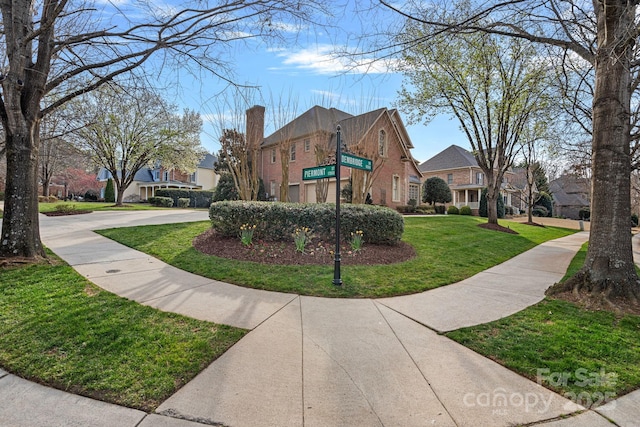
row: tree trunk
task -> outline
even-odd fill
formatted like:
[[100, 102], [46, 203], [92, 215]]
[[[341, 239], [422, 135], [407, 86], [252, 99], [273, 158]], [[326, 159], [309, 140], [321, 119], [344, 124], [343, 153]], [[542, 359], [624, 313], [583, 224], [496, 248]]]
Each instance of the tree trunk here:
[[626, 1], [603, 1], [597, 11], [598, 25], [598, 47], [595, 66], [596, 79], [593, 104], [592, 179], [592, 193], [590, 241], [585, 263], [579, 272], [563, 285], [554, 286], [548, 293], [554, 293], [569, 290], [599, 295], [609, 302], [621, 299], [636, 302], [640, 299], [640, 285], [635, 269], [631, 240], [630, 219], [630, 60], [633, 44], [622, 42], [628, 40], [628, 32], [633, 30], [635, 7], [628, 6]]
[[6, 143], [7, 174], [5, 192], [5, 208], [2, 223], [2, 237], [0, 241], [0, 257], [31, 258], [45, 257], [39, 233], [38, 200], [38, 143], [30, 138], [36, 133], [26, 131], [26, 129], [38, 128], [34, 125], [30, 126], [24, 124], [25, 131], [11, 135], [5, 131]]
[[497, 198], [501, 195], [499, 190], [500, 186], [499, 184], [496, 185], [494, 181], [495, 176], [492, 169], [485, 170], [485, 174], [488, 182], [486, 198], [487, 198], [487, 211], [488, 223], [498, 225]]

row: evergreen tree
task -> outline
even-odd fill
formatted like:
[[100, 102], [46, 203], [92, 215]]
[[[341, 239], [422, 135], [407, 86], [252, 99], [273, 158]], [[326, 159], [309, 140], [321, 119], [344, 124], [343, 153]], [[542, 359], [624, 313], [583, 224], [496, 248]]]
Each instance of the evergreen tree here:
[[215, 189], [213, 197], [213, 201], [238, 200], [238, 194], [233, 178], [229, 172], [222, 172], [218, 184]]
[[433, 177], [426, 180], [423, 185], [423, 202], [432, 204], [437, 203], [448, 203], [452, 201], [452, 194], [450, 189], [447, 183], [442, 179], [438, 177]]
[[115, 203], [115, 190], [113, 180], [112, 178], [108, 178], [105, 190], [105, 201], [111, 203]]

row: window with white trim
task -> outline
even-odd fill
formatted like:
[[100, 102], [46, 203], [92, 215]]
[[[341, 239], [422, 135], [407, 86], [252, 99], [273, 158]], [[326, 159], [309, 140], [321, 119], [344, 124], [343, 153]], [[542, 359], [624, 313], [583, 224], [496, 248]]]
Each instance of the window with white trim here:
[[392, 179], [392, 201], [396, 202], [400, 201], [400, 178], [398, 175], [394, 175]]
[[305, 152], [309, 152], [310, 150], [310, 139], [305, 139], [304, 142], [304, 150]]
[[290, 161], [295, 161], [296, 159], [296, 143], [292, 143], [290, 149]]

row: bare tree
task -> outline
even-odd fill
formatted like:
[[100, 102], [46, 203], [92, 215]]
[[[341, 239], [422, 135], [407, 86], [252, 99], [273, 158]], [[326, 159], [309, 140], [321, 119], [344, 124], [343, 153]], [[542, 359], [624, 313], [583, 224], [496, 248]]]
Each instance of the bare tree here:
[[[488, 223], [498, 225], [497, 201], [500, 193], [504, 175], [512, 165], [521, 147], [521, 139], [526, 129], [533, 129], [532, 122], [538, 111], [547, 106], [548, 66], [540, 61], [529, 44], [519, 40], [504, 40], [490, 34], [466, 34], [455, 39], [443, 37], [431, 39], [429, 44], [420, 44], [404, 51], [401, 68], [405, 76], [405, 82], [401, 94], [400, 105], [413, 113], [413, 119], [431, 118], [435, 114], [443, 112], [454, 115], [471, 145], [475, 157], [486, 178]], [[413, 40], [430, 30], [423, 25], [410, 25], [402, 36], [403, 40]]]
[[106, 168], [110, 173], [116, 187], [116, 206], [122, 206], [125, 191], [133, 183], [136, 173], [144, 167], [158, 162], [166, 169], [177, 169], [190, 172], [195, 171], [197, 165], [206, 152], [200, 144], [200, 134], [202, 123], [199, 114], [188, 110], [182, 116], [174, 112], [176, 107], [170, 105], [158, 95], [146, 89], [123, 89], [105, 86], [84, 97], [83, 109], [91, 111], [94, 115], [93, 121], [85, 127], [78, 129], [78, 145], [84, 147], [92, 156], [96, 165]]
[[600, 0], [591, 2], [551, 0], [543, 2], [528, 0], [487, 1], [473, 11], [473, 15], [460, 16], [455, 12], [460, 3], [456, 1], [445, 4], [446, 10], [436, 18], [431, 18], [422, 12], [432, 11], [433, 5], [408, 1], [402, 9], [384, 0], [380, 4], [405, 18], [431, 26], [432, 30], [413, 40], [407, 41], [408, 45], [428, 43], [434, 34], [459, 34], [469, 32], [490, 33], [547, 45], [561, 52], [571, 52], [591, 64], [594, 70], [592, 116], [592, 195], [590, 243], [584, 265], [580, 271], [562, 285], [554, 286], [550, 292], [570, 291], [599, 297], [614, 305], [617, 298], [637, 303], [640, 299], [640, 282], [636, 273], [629, 229], [632, 123], [631, 94], [638, 81], [634, 68], [638, 66], [637, 39], [638, 35], [637, 0]]
[[[328, 14], [328, 3], [314, 0], [287, 0], [217, 1], [211, 3], [197, 0], [182, 2], [179, 8], [167, 7], [161, 2], [142, 2], [126, 3], [119, 8], [108, 2], [91, 3], [71, 0], [1, 0], [2, 30], [0, 38], [5, 49], [0, 77], [2, 92], [0, 100], [0, 118], [5, 133], [7, 164], [6, 198], [0, 245], [0, 256], [35, 258], [45, 255], [40, 239], [38, 218], [37, 189], [40, 123], [43, 117], [77, 96], [91, 91], [119, 76], [143, 66], [183, 67], [185, 63], [192, 64], [228, 81], [232, 80], [231, 58], [226, 54], [232, 44], [256, 38], [275, 41], [283, 39], [291, 27], [300, 24], [316, 24], [313, 18]], [[54, 90], [60, 95], [47, 104], [44, 97]]]
[[290, 201], [289, 192], [289, 162], [295, 160], [296, 152], [300, 147], [296, 147], [295, 140], [297, 136], [298, 129], [291, 125], [287, 127], [298, 115], [298, 100], [290, 91], [287, 97], [280, 95], [276, 100], [272, 95], [271, 100], [270, 115], [272, 119], [279, 146], [278, 148], [281, 162], [281, 173], [280, 200], [284, 202]]

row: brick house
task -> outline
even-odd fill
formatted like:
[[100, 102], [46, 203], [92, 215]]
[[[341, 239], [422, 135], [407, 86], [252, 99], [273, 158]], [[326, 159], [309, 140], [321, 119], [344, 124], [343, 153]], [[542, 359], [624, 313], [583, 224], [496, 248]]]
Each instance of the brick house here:
[[[302, 180], [302, 169], [335, 162], [336, 134], [337, 125], [341, 127], [341, 139], [345, 152], [373, 160], [373, 170], [370, 174], [342, 166], [340, 189], [349, 183], [350, 178], [359, 179], [374, 204], [395, 207], [408, 204], [409, 199], [420, 200], [421, 174], [410, 151], [413, 145], [397, 110], [383, 108], [355, 116], [337, 109], [315, 106], [262, 140], [260, 147], [260, 174], [270, 199], [277, 199], [281, 185], [289, 185], [289, 201], [313, 203], [322, 200], [324, 194], [328, 202], [335, 201], [336, 189], [335, 178], [307, 181]], [[262, 120], [259, 115], [264, 113], [264, 107], [255, 106], [247, 112], [247, 129], [255, 128], [250, 122]], [[282, 147], [288, 147], [284, 153], [288, 158], [289, 182], [282, 184]], [[323, 185], [327, 188], [325, 193], [320, 190]]]
[[[463, 206], [470, 206], [474, 215], [478, 215], [479, 203], [482, 191], [487, 185], [484, 174], [478, 164], [473, 154], [463, 148], [453, 144], [433, 157], [418, 166], [423, 175], [423, 181], [432, 177], [438, 177], [444, 180], [449, 186], [452, 192], [452, 204], [459, 208]], [[523, 199], [522, 189], [515, 185], [518, 176], [512, 171], [507, 171], [504, 176], [501, 191], [505, 207], [512, 206], [517, 213], [522, 209]]]

